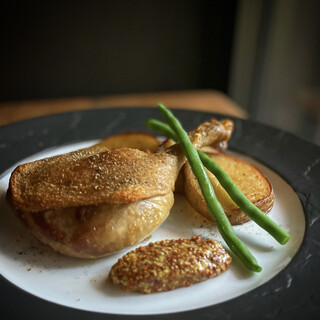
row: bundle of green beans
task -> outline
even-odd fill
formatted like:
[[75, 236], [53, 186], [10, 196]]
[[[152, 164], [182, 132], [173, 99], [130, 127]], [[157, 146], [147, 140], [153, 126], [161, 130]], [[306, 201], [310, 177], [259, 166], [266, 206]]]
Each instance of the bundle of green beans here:
[[260, 226], [272, 235], [279, 243], [284, 244], [290, 239], [289, 235], [266, 215], [247, 199], [240, 189], [236, 186], [228, 175], [209, 157], [205, 153], [196, 150], [180, 123], [168, 109], [160, 104], [158, 106], [163, 116], [167, 120], [168, 124], [162, 122], [154, 119], [150, 119], [146, 122], [148, 127], [180, 143], [193, 172], [198, 181], [200, 188], [211, 215], [216, 222], [219, 232], [231, 250], [250, 271], [260, 272], [262, 269], [258, 264], [255, 258], [251, 253], [243, 242], [236, 236], [230, 223], [224, 212], [223, 208], [217, 199], [210, 181], [205, 171], [204, 166], [215, 175], [217, 179], [233, 200], [241, 209], [245, 213]]

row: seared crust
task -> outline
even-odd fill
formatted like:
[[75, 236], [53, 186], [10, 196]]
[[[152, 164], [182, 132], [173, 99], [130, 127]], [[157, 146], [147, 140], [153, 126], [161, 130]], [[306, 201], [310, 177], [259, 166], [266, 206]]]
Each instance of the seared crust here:
[[[252, 202], [262, 211], [267, 213], [272, 209], [274, 202], [274, 193], [270, 182], [259, 169], [245, 161], [232, 156], [220, 153], [222, 154], [210, 154], [209, 156], [226, 172], [245, 195]], [[214, 188], [216, 195], [232, 225], [237, 225], [242, 224], [250, 220], [250, 219], [232, 200], [214, 176], [208, 170], [207, 172], [208, 176]], [[184, 170], [185, 176], [185, 191], [188, 201], [194, 209], [208, 219], [212, 221], [214, 220], [208, 210], [207, 206], [203, 197], [197, 181], [190, 167], [187, 163]]]
[[[132, 203], [144, 199], [166, 194], [174, 189], [174, 184], [181, 167], [185, 161], [181, 148], [178, 144], [174, 145], [165, 152], [151, 153], [144, 152], [137, 149], [125, 148], [107, 150], [114, 140], [110, 138], [102, 141], [95, 146], [77, 151], [24, 164], [17, 167], [12, 173], [9, 184], [8, 198], [14, 209], [31, 212], [43, 211], [52, 208], [58, 208], [106, 203]], [[233, 127], [232, 121], [225, 119], [220, 122], [212, 118], [211, 121], [203, 123], [189, 134], [192, 143], [199, 148], [205, 145], [209, 145], [218, 147], [225, 146], [230, 137]], [[115, 141], [126, 140], [123, 135], [116, 137]]]
[[167, 194], [173, 190], [177, 174], [180, 168], [177, 157], [166, 153], [149, 154], [136, 149], [123, 148], [103, 151], [93, 154], [82, 151], [40, 160], [18, 166], [14, 171], [10, 179], [8, 196], [15, 209], [32, 212], [42, 211], [46, 209], [97, 204], [104, 203], [132, 203], [144, 199]]

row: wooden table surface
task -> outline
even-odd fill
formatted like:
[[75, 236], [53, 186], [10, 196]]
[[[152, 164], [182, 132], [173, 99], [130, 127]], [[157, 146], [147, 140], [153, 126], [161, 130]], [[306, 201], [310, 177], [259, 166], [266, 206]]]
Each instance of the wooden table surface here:
[[98, 97], [82, 97], [59, 99], [42, 100], [3, 102], [0, 103], [0, 126], [14, 122], [30, 118], [46, 115], [78, 110], [84, 110], [98, 108], [123, 107], [145, 107], [156, 106], [160, 102], [170, 108], [180, 108], [194, 110], [205, 111], [233, 116], [241, 118], [247, 118], [247, 113], [227, 96], [219, 91], [211, 90], [198, 90], [194, 91], [183, 91], [161, 92], [102, 96]]

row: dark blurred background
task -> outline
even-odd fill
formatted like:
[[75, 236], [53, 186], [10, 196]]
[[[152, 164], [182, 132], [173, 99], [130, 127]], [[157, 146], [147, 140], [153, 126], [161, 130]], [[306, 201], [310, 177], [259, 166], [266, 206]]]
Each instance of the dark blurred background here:
[[141, 0], [120, 0], [94, 1], [1, 1], [0, 102], [39, 99], [177, 90], [214, 89], [226, 93], [254, 119], [295, 133], [313, 142], [320, 143], [320, 0], [222, 0], [218, 1], [192, 0], [153, 1]]
[[237, 6], [237, 1], [206, 1], [184, 0], [177, 1], [127, 0], [110, 0], [108, 1], [43, 1], [33, 7], [29, 1], [8, 1], [2, 4], [2, 30], [1, 100], [42, 98], [68, 96], [109, 94], [202, 88], [215, 88], [227, 92], [231, 52]]

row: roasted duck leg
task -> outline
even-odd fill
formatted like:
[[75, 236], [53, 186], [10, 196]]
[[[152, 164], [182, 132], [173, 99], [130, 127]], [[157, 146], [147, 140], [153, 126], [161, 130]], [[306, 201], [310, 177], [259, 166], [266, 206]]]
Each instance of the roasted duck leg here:
[[[179, 144], [175, 144], [168, 148], [160, 147], [158, 152], [150, 153], [128, 148], [106, 150], [102, 143], [95, 146], [66, 154], [40, 160], [18, 166], [11, 175], [7, 196], [8, 202], [20, 218], [38, 239], [60, 252], [67, 255], [85, 258], [94, 258], [110, 254], [139, 243], [153, 232], [168, 216], [174, 201], [173, 193], [176, 180], [180, 170], [186, 160]], [[232, 122], [228, 120], [220, 122], [214, 120], [203, 124], [189, 134], [191, 140], [197, 148], [206, 145], [217, 147], [224, 147], [230, 136], [232, 129]]]

